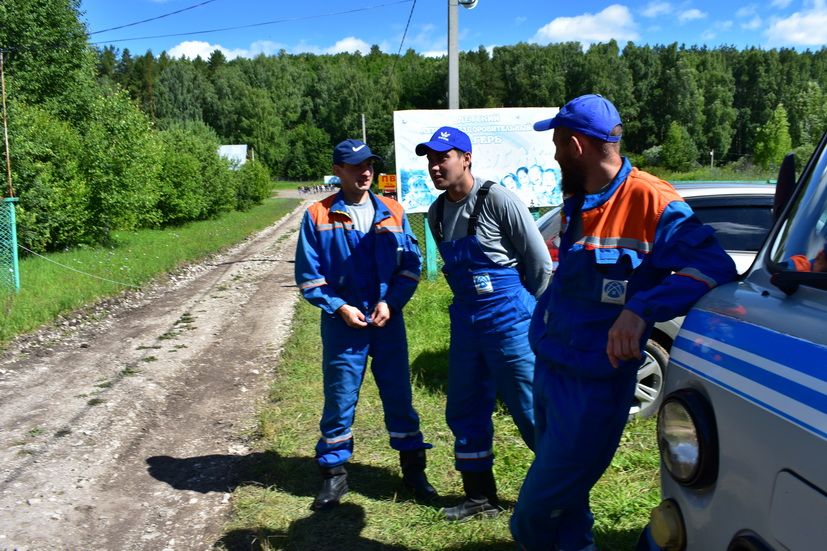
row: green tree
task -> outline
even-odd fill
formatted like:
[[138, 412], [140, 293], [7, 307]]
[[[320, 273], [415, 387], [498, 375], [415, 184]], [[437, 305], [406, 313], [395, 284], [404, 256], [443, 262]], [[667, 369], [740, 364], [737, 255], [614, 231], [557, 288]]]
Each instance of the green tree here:
[[786, 108], [780, 103], [772, 113], [768, 121], [759, 128], [756, 136], [754, 157], [757, 164], [765, 168], [775, 167], [779, 166], [784, 157], [792, 148], [792, 142], [789, 131], [789, 125]]
[[330, 156], [331, 142], [329, 137], [323, 130], [307, 124], [302, 124], [291, 130], [288, 137], [288, 146], [290, 154], [285, 161], [283, 174], [290, 180], [303, 180], [320, 179], [322, 175], [329, 173], [332, 162]]
[[665, 167], [674, 170], [680, 170], [684, 171], [690, 169], [696, 161], [698, 154], [697, 149], [687, 129], [682, 126], [674, 120], [669, 126], [667, 130], [660, 154], [661, 161]]

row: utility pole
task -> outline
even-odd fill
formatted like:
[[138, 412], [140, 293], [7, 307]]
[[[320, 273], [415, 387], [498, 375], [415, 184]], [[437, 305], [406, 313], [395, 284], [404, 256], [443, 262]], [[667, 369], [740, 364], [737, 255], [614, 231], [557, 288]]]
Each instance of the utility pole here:
[[363, 143], [367, 143], [366, 134], [366, 130], [365, 115], [363, 112], [361, 115], [362, 131], [362, 133]]
[[459, 73], [458, 62], [459, 58], [458, 51], [458, 5], [462, 5], [465, 9], [472, 9], [477, 6], [478, 0], [448, 0], [448, 109], [459, 109]]
[[710, 153], [710, 169], [713, 169], [714, 167], [714, 150], [710, 150], [709, 155]]

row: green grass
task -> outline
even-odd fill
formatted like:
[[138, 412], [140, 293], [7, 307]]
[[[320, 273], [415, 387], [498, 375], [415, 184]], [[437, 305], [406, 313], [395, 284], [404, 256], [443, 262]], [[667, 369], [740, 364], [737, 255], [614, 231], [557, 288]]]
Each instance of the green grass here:
[[[514, 424], [502, 408], [495, 413], [495, 469], [500, 496], [509, 510], [498, 518], [455, 524], [441, 520], [438, 507], [455, 504], [462, 496], [461, 479], [453, 467], [453, 438], [444, 420], [449, 332], [447, 312], [451, 294], [443, 280], [423, 282], [406, 310], [415, 404], [420, 414], [425, 438], [436, 446], [428, 454], [428, 476], [443, 498], [434, 506], [417, 505], [401, 487], [397, 453], [389, 448], [376, 386], [370, 373], [365, 376], [354, 426], [355, 454], [348, 468], [351, 490], [338, 509], [313, 514], [308, 508], [321, 482], [313, 460], [322, 400], [320, 360], [319, 311], [301, 300], [297, 307], [291, 336], [286, 344], [268, 403], [260, 410], [258, 436], [261, 452], [248, 455], [243, 483], [233, 493], [234, 515], [221, 542], [228, 549], [331, 549], [513, 550], [507, 522], [532, 456], [522, 442]], [[651, 508], [659, 502], [654, 424], [651, 420], [629, 424], [612, 466], [591, 494], [596, 520], [595, 530], [600, 548], [615, 551], [631, 550]]]
[[72, 311], [105, 297], [117, 294], [129, 286], [138, 287], [158, 276], [240, 241], [248, 235], [264, 228], [296, 207], [299, 201], [295, 199], [270, 199], [246, 212], [230, 212], [218, 219], [187, 224], [177, 228], [114, 233], [112, 246], [108, 248], [86, 248], [44, 255], [48, 260], [34, 256], [23, 257], [20, 262], [21, 291], [17, 294], [0, 291], [0, 347], [16, 336], [52, 321], [62, 314]]

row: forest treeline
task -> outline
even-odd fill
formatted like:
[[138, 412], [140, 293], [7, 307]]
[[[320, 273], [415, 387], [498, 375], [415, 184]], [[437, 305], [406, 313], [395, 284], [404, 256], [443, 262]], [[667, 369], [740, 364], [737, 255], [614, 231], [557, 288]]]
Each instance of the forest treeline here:
[[[393, 110], [446, 108], [447, 59], [424, 57], [411, 50], [400, 56], [383, 53], [375, 45], [368, 54], [279, 54], [229, 60], [218, 50], [205, 59], [174, 59], [162, 52], [137, 54], [116, 47], [92, 48], [78, 14], [79, 0], [7, 0], [0, 5], [0, 46], [6, 50], [13, 146], [18, 185], [50, 188], [62, 203], [87, 202], [93, 213], [82, 221], [98, 233], [110, 228], [169, 223], [211, 215], [230, 198], [233, 184], [209, 183], [214, 168], [202, 162], [199, 169], [207, 189], [221, 200], [199, 198], [202, 187], [183, 185], [180, 174], [198, 172], [195, 166], [168, 152], [200, 147], [204, 153], [219, 142], [249, 144], [271, 175], [292, 180], [315, 179], [330, 171], [330, 147], [346, 137], [361, 137], [363, 113], [369, 143], [388, 163], [384, 170], [393, 171]], [[460, 53], [460, 104], [461, 108], [559, 106], [579, 94], [597, 92], [613, 100], [624, 118], [624, 149], [644, 162], [678, 170], [714, 160], [771, 166], [794, 147], [806, 157], [827, 127], [827, 50], [686, 47], [676, 44], [653, 46], [609, 42], [584, 48], [578, 43], [540, 45], [523, 43]], [[123, 203], [130, 215], [101, 217], [109, 202]], [[21, 207], [30, 214], [34, 207], [21, 190]], [[63, 192], [81, 189], [82, 200]]]

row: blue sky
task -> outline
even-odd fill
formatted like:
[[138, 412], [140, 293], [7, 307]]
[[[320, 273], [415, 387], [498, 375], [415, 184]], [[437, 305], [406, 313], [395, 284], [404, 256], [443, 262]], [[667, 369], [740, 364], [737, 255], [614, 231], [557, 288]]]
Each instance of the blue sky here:
[[[150, 48], [156, 55], [165, 50], [174, 57], [206, 55], [219, 48], [230, 58], [276, 53], [283, 49], [289, 53], [367, 52], [374, 43], [387, 53], [397, 53], [409, 18], [412, 13], [402, 51], [412, 48], [423, 55], [443, 56], [447, 48], [447, 0], [334, 0], [316, 0], [312, 2], [287, 2], [261, 0], [82, 0], [81, 6], [93, 43], [108, 44], [140, 54]], [[818, 49], [827, 44], [827, 0], [650, 0], [613, 3], [588, 0], [560, 2], [549, 0], [480, 0], [474, 10], [459, 8], [460, 49], [467, 50], [526, 42], [543, 44], [577, 40], [585, 45], [614, 38], [623, 46], [627, 41], [652, 45], [676, 42], [691, 45], [775, 48]], [[143, 24], [105, 32], [99, 31], [179, 11], [186, 10]], [[245, 29], [219, 30], [244, 25]]]

